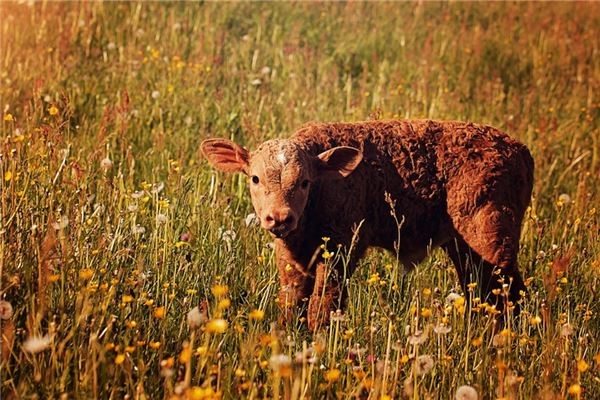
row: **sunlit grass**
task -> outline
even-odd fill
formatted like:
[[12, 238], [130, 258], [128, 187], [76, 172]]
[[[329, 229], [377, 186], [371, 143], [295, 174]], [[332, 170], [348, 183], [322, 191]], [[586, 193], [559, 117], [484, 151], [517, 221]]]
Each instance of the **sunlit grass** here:
[[[324, 398], [473, 398], [473, 389], [480, 398], [596, 398], [600, 396], [600, 298], [599, 176], [600, 68], [598, 61], [599, 9], [593, 4], [376, 4], [137, 4], [1, 3], [0, 30], [0, 128], [0, 315], [2, 319], [1, 393], [8, 398], [123, 398]], [[476, 289], [462, 294], [451, 262], [438, 252], [409, 275], [387, 254], [371, 252], [349, 282], [349, 305], [322, 331], [312, 335], [298, 324], [278, 326], [278, 282], [270, 239], [246, 216], [252, 212], [244, 177], [218, 175], [199, 157], [198, 144], [209, 136], [228, 137], [251, 147], [267, 138], [289, 135], [307, 121], [362, 120], [370, 118], [426, 118], [471, 120], [499, 127], [529, 145], [537, 164], [534, 197], [524, 223], [520, 261], [530, 293], [519, 320], [498, 330], [490, 317], [496, 312], [475, 298]], [[333, 243], [327, 243], [332, 259], [345, 256]]]

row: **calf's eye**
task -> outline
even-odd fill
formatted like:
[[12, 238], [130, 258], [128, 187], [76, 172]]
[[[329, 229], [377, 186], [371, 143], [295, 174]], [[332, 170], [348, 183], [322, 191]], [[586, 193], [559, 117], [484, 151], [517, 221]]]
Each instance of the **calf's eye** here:
[[308, 187], [309, 183], [309, 181], [305, 179], [305, 180], [302, 181], [301, 186], [302, 189], [306, 189]]
[[259, 183], [259, 179], [258, 176], [255, 175], [251, 177], [251, 179], [252, 183], [257, 184]]

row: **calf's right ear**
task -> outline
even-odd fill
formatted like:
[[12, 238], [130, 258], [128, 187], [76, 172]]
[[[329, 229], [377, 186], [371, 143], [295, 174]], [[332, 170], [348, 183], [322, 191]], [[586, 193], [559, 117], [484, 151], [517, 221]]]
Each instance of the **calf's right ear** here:
[[242, 172], [247, 174], [249, 162], [249, 154], [246, 149], [229, 140], [223, 139], [206, 139], [201, 144], [201, 150], [203, 154], [207, 159], [211, 165], [220, 170], [226, 172]]

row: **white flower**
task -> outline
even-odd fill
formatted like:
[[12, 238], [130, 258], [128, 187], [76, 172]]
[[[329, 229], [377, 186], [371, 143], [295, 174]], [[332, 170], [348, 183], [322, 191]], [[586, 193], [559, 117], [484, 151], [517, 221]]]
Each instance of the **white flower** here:
[[52, 224], [53, 228], [57, 230], [60, 230], [65, 228], [68, 226], [69, 220], [67, 216], [63, 215], [64, 216], [59, 217], [57, 221]]
[[226, 243], [231, 244], [236, 239], [237, 235], [235, 231], [231, 230], [226, 230], [221, 232], [221, 240], [225, 241]]
[[133, 234], [141, 234], [145, 233], [145, 227], [144, 227], [140, 225], [135, 225], [132, 229]]
[[132, 212], [136, 212], [138, 209], [138, 205], [134, 204], [128, 206], [128, 211]]
[[11, 304], [7, 301], [3, 300], [0, 300], [0, 319], [5, 320], [6, 320], [10, 319], [13, 315], [13, 308]]
[[330, 314], [330, 320], [333, 322], [342, 322], [345, 320], [345, 316], [344, 315], [340, 309], [339, 309], [335, 312], [331, 311]]
[[288, 355], [282, 354], [272, 355], [269, 361], [271, 368], [275, 371], [281, 371], [282, 369], [289, 368], [291, 365], [291, 359]]
[[574, 330], [571, 324], [567, 323], [566, 323], [562, 325], [560, 329], [560, 335], [564, 337], [565, 337], [569, 336], [573, 334]]
[[152, 185], [151, 193], [153, 194], [157, 194], [161, 192], [164, 188], [165, 186], [163, 182], [159, 182]]
[[261, 74], [266, 75], [268, 75], [271, 71], [270, 67], [266, 66], [263, 66], [261, 69]]
[[157, 223], [161, 224], [165, 224], [167, 221], [167, 216], [161, 213], [159, 214], [157, 214], [156, 221], [157, 219]]
[[205, 315], [198, 309], [200, 308], [196, 306], [188, 312], [187, 316], [187, 320], [188, 324], [192, 329], [197, 328], [203, 323], [207, 320], [206, 315]]
[[252, 225], [253, 226], [254, 226], [258, 225], [259, 221], [255, 213], [251, 213], [247, 215], [245, 219], [245, 225], [248, 227]]
[[568, 194], [564, 193], [563, 193], [559, 195], [558, 200], [560, 203], [564, 204], [568, 204], [572, 202], [571, 198]]
[[257, 78], [255, 79], [250, 82], [252, 86], [257, 86], [261, 85], [262, 81], [259, 79]]
[[191, 116], [187, 116], [184, 120], [184, 122], [187, 126], [191, 126], [193, 121], [192, 117]]
[[181, 28], [181, 24], [179, 22], [175, 22], [177, 23], [173, 24], [172, 29], [176, 31], [180, 30]]
[[417, 330], [410, 336], [409, 337], [409, 343], [413, 345], [419, 345], [425, 343], [428, 337], [427, 331]]
[[109, 157], [107, 157], [102, 160], [101, 159], [100, 165], [102, 169], [106, 171], [110, 169], [111, 168], [113, 164]]
[[456, 293], [450, 293], [446, 298], [446, 302], [450, 304], [453, 304], [455, 300], [456, 300], [461, 297], [463, 297]]
[[23, 344], [23, 350], [26, 352], [35, 354], [45, 350], [49, 347], [51, 340], [50, 336], [47, 335], [42, 337], [37, 336], [29, 337]]
[[446, 334], [450, 332], [451, 331], [451, 327], [448, 325], [441, 323], [434, 327], [434, 332], [438, 334]]
[[160, 92], [158, 90], [154, 90], [153, 92], [152, 90], [151, 97], [154, 99], [158, 99], [160, 96]]
[[478, 400], [478, 394], [476, 390], [472, 387], [467, 385], [463, 385], [458, 388], [455, 395], [455, 400]]
[[421, 355], [415, 360], [414, 367], [414, 371], [416, 376], [421, 376], [426, 374], [431, 371], [434, 365], [434, 359], [429, 355]]
[[144, 191], [142, 189], [131, 194], [131, 196], [133, 199], [137, 199], [142, 197], [144, 195]]
[[110, 42], [109, 44], [108, 42], [107, 48], [108, 50], [112, 50], [116, 49], [116, 44], [114, 42]]

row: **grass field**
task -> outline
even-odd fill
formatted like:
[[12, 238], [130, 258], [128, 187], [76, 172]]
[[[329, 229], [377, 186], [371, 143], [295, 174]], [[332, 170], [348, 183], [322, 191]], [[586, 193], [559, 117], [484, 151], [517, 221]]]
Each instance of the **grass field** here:
[[[345, 4], [43, 3], [32, 5], [1, 2], [0, 7], [0, 223], [1, 398], [15, 398], [172, 398], [444, 398], [475, 399], [467, 384], [483, 399], [518, 399], [600, 398], [600, 6], [591, 3], [551, 4]], [[408, 276], [389, 254], [371, 252], [350, 282], [348, 307], [327, 329], [312, 335], [299, 326], [278, 327], [277, 278], [269, 236], [244, 220], [252, 211], [244, 177], [218, 174], [199, 156], [199, 142], [210, 136], [229, 137], [251, 148], [267, 138], [286, 136], [309, 121], [353, 121], [379, 118], [423, 118], [468, 120], [497, 126], [529, 145], [536, 162], [533, 202], [524, 222], [520, 263], [531, 293], [520, 318], [509, 328], [494, 332], [485, 306], [466, 307], [451, 262], [439, 251]]]

